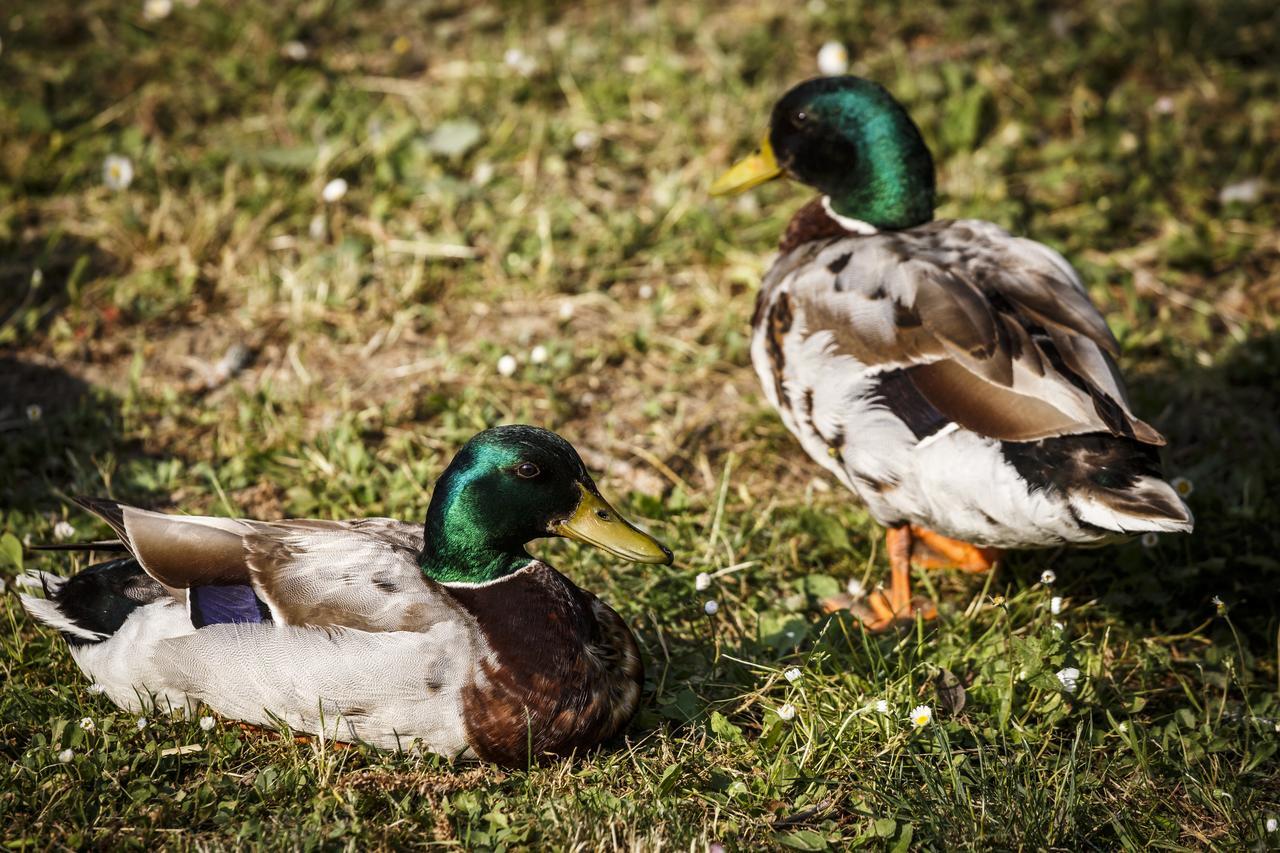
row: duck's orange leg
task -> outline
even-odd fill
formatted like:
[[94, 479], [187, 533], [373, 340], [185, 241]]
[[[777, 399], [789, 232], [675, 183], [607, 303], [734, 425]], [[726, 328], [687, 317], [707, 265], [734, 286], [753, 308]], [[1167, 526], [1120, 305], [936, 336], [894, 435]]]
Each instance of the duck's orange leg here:
[[891, 569], [890, 587], [887, 591], [877, 590], [868, 596], [867, 604], [871, 612], [861, 617], [864, 627], [873, 632], [884, 631], [900, 623], [913, 621], [918, 614], [928, 621], [937, 616], [936, 606], [930, 600], [911, 597], [910, 578], [913, 532], [909, 526], [903, 525], [886, 531], [886, 549], [888, 553]]
[[913, 545], [911, 553], [912, 562], [924, 569], [952, 569], [974, 573], [988, 571], [1001, 556], [1000, 550], [993, 548], [980, 548], [961, 541], [949, 538], [923, 527], [911, 525], [909, 529]]

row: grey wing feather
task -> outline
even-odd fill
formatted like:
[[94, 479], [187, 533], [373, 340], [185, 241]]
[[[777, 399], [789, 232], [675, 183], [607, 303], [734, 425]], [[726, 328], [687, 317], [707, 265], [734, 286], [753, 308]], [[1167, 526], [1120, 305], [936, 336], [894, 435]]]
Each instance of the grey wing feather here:
[[298, 520], [267, 522], [216, 517], [168, 515], [105, 500], [87, 500], [80, 503], [106, 519], [145, 570], [181, 601], [187, 588], [211, 584], [251, 584], [278, 620], [286, 624], [350, 627], [368, 631], [419, 630], [458, 612], [450, 597], [418, 569], [417, 555], [422, 545], [422, 527], [391, 519], [375, 518], [350, 521]]
[[831, 349], [873, 367], [904, 369], [922, 395], [944, 416], [973, 431], [1004, 440], [1025, 441], [1078, 433], [1107, 432], [1161, 445], [1161, 435], [1132, 413], [1114, 358], [1117, 343], [1070, 265], [1057, 252], [1032, 241], [1015, 238], [988, 222], [936, 222], [922, 228], [810, 244], [817, 252], [802, 269], [785, 259], [793, 275], [789, 292], [799, 303], [807, 334], [828, 333]]

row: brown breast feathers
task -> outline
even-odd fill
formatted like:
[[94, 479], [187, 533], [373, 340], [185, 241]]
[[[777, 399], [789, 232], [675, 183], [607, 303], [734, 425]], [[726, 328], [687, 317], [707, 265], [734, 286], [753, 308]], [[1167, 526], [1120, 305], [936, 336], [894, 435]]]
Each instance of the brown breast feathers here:
[[451, 594], [476, 617], [493, 655], [480, 663], [475, 681], [463, 691], [464, 719], [471, 748], [482, 759], [510, 767], [526, 767], [543, 754], [565, 755], [593, 747], [624, 729], [636, 712], [644, 674], [634, 636], [617, 614], [591, 594], [581, 590], [551, 568], [538, 563], [501, 583], [475, 588], [451, 587]]
[[806, 204], [795, 213], [789, 223], [779, 247], [780, 254], [785, 254], [805, 243], [829, 238], [846, 236], [851, 233], [827, 213], [822, 204], [822, 197], [817, 197]]

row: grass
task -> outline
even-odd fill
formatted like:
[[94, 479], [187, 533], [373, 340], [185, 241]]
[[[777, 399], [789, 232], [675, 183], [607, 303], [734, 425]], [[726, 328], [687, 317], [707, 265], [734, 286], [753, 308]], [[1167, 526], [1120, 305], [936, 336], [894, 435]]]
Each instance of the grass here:
[[[1280, 27], [1273, 2], [921, 3], [664, 3], [555, 9], [534, 3], [176, 2], [169, 18], [147, 22], [140, 3], [18, 3], [0, 21], [0, 576], [9, 582], [23, 564], [70, 573], [75, 558], [23, 556], [20, 541], [48, 541], [63, 520], [81, 537], [103, 532], [64, 500], [77, 492], [214, 514], [418, 517], [447, 458], [474, 431], [502, 421], [538, 422], [571, 438], [619, 505], [651, 526], [679, 556], [674, 568], [630, 567], [563, 543], [537, 546], [579, 583], [608, 599], [637, 630], [649, 668], [644, 710], [625, 738], [590, 756], [514, 772], [360, 749], [341, 751], [264, 732], [157, 717], [143, 730], [87, 688], [60, 640], [32, 624], [6, 592], [0, 654], [0, 825], [7, 848], [274, 846], [365, 849], [451, 843], [474, 848], [911, 848], [1277, 848], [1265, 821], [1280, 814], [1279, 552], [1280, 365], [1280, 81], [1273, 49]], [[1060, 248], [1078, 265], [1118, 336], [1138, 410], [1168, 435], [1167, 469], [1194, 482], [1195, 536], [1089, 551], [1014, 554], [991, 577], [929, 575], [945, 607], [938, 623], [878, 639], [818, 613], [816, 601], [854, 577], [873, 583], [886, 574], [878, 527], [800, 451], [758, 392], [745, 349], [755, 286], [786, 220], [807, 193], [780, 183], [728, 203], [707, 198], [709, 180], [759, 136], [773, 98], [813, 70], [817, 46], [832, 37], [849, 44], [854, 70], [889, 85], [915, 114], [940, 163], [941, 215], [986, 218]], [[104, 157], [128, 155], [137, 174], [124, 192], [103, 186]], [[253, 358], [230, 382], [218, 364], [239, 345]], [[1223, 188], [1263, 180], [1257, 200], [1221, 201]], [[917, 730], [905, 718], [917, 703], [935, 708], [934, 722]], [[321, 201], [322, 187], [341, 176], [351, 188], [339, 202]], [[1054, 675], [1067, 666], [1083, 673], [1074, 695]], [[510, 378], [494, 369], [507, 352], [520, 361]], [[717, 575], [704, 595], [693, 591], [697, 572]]]

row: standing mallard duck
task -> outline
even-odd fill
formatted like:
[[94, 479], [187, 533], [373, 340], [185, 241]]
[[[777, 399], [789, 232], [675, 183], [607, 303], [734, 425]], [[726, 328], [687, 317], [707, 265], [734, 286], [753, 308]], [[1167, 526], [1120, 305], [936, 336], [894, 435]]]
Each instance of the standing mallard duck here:
[[635, 562], [670, 563], [670, 551], [626, 522], [605, 502], [573, 447], [554, 433], [525, 426], [505, 426], [479, 433], [461, 450], [436, 485], [424, 527], [390, 519], [260, 521], [164, 515], [105, 500], [77, 501], [112, 526], [120, 540], [93, 544], [95, 550], [114, 547], [130, 554], [64, 579], [37, 573], [47, 598], [22, 597], [28, 612], [64, 633], [76, 662], [118, 705], [138, 712], [153, 699], [160, 707], [189, 708], [199, 701], [228, 717], [265, 726], [280, 718], [297, 730], [389, 748], [407, 748], [416, 738], [427, 751], [521, 767], [543, 753], [562, 755], [593, 746], [623, 730], [636, 712], [644, 674], [634, 636], [619, 616], [604, 603], [525, 551], [525, 542], [550, 535], [573, 538]]
[[1191, 512], [1161, 475], [1156, 450], [1163, 436], [1132, 413], [1116, 363], [1117, 343], [1070, 264], [1054, 250], [979, 220], [933, 220], [935, 167], [915, 122], [885, 88], [848, 75], [811, 80], [792, 89], [776, 104], [762, 147], [715, 182], [713, 195], [740, 191], [785, 174], [823, 193], [794, 215], [760, 292], [753, 322], [752, 358], [766, 395], [810, 455], [858, 495], [887, 530], [892, 576], [890, 590], [870, 596], [867, 626], [877, 630], [918, 613], [934, 615], [932, 604], [910, 597], [909, 574], [912, 557], [925, 566], [949, 565], [976, 571], [990, 568], [996, 549], [1101, 544], [1148, 531], [1191, 531]]

